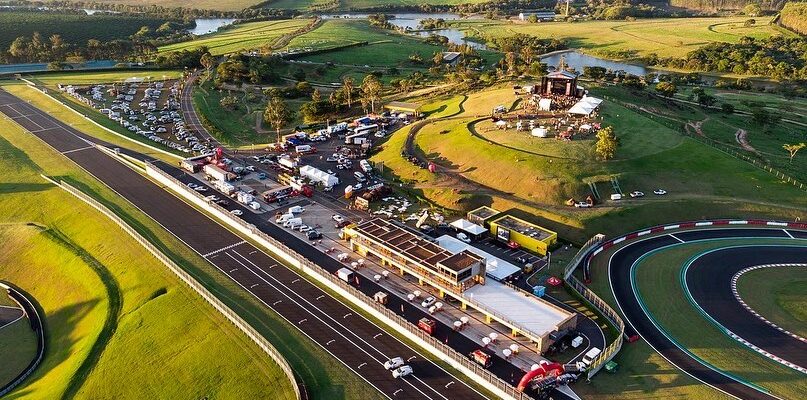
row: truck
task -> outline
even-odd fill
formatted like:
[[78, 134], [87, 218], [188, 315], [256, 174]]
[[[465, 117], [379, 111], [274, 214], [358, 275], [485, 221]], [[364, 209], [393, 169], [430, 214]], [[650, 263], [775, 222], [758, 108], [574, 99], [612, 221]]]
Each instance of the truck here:
[[587, 367], [591, 365], [597, 357], [598, 356], [600, 355], [601, 351], [600, 349], [596, 347], [592, 347], [588, 352], [586, 352], [582, 360], [582, 361]]
[[492, 363], [492, 357], [480, 349], [477, 349], [469, 354], [469, 358], [473, 361], [477, 363], [485, 368], [489, 368]]
[[246, 192], [240, 191], [239, 190], [236, 194], [236, 200], [241, 203], [246, 204], [247, 204], [254, 201], [254, 196]]
[[224, 170], [216, 166], [211, 164], [206, 164], [203, 168], [204, 173], [208, 176], [215, 179], [215, 180], [228, 181], [235, 179], [236, 175], [230, 172]]
[[230, 196], [231, 195], [235, 192], [235, 186], [227, 182], [219, 180], [215, 180], [213, 184], [215, 188], [226, 195]]
[[375, 293], [373, 297], [375, 301], [383, 305], [386, 305], [388, 301], [388, 295], [386, 292], [380, 291], [376, 293]]
[[291, 218], [289, 219], [283, 223], [283, 227], [285, 227], [293, 230], [302, 225], [303, 222], [301, 218]]
[[297, 162], [289, 156], [281, 156], [283, 157], [278, 157], [278, 164], [283, 168], [289, 170], [294, 170], [297, 166]]
[[265, 201], [270, 203], [273, 202], [280, 201], [288, 197], [293, 192], [293, 188], [287, 185], [271, 189], [262, 193], [262, 197]]
[[424, 317], [419, 320], [417, 325], [420, 329], [429, 334], [433, 336], [436, 330], [436, 323], [434, 320], [427, 318]]
[[316, 153], [317, 149], [315, 147], [305, 144], [307, 145], [299, 145], [295, 147], [295, 152], [299, 154], [305, 154]]
[[369, 174], [372, 170], [372, 167], [368, 161], [364, 159], [361, 159], [359, 163], [360, 167], [364, 172]]
[[348, 283], [352, 283], [354, 276], [354, 272], [351, 270], [347, 268], [342, 268], [338, 270], [336, 274], [338, 278]]
[[339, 123], [328, 127], [327, 129], [329, 134], [335, 134], [341, 133], [347, 131], [348, 127], [348, 123], [342, 122], [344, 123]]
[[293, 214], [298, 214], [304, 212], [305, 210], [304, 208], [298, 205], [287, 208], [289, 209], [288, 210], [288, 213]]

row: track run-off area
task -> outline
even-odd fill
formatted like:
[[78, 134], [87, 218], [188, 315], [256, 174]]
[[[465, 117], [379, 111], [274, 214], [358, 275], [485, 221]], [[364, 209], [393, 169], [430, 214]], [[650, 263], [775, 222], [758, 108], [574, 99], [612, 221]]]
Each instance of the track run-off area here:
[[[634, 339], [641, 337], [657, 352], [683, 372], [727, 395], [743, 399], [779, 399], [783, 397], [732, 369], [728, 371], [714, 365], [708, 354], [728, 350], [727, 354], [747, 353], [749, 358], [764, 357], [760, 362], [780, 367], [807, 380], [807, 341], [769, 321], [746, 304], [737, 290], [737, 282], [744, 272], [765, 268], [790, 268], [807, 266], [807, 224], [759, 221], [736, 221], [723, 220], [685, 223], [653, 228], [606, 241], [593, 251], [584, 264], [584, 279], [607, 280], [614, 300], [626, 323], [626, 337]], [[676, 308], [659, 307], [659, 303], [672, 299], [691, 316], [704, 321], [692, 321], [690, 337], [682, 340], [682, 327], [669, 325], [670, 321], [682, 321], [663, 313]], [[726, 348], [717, 349], [700, 346], [698, 335], [722, 335]], [[664, 269], [666, 273], [655, 276], [650, 268]], [[735, 365], [744, 363], [744, 359], [732, 360]]]

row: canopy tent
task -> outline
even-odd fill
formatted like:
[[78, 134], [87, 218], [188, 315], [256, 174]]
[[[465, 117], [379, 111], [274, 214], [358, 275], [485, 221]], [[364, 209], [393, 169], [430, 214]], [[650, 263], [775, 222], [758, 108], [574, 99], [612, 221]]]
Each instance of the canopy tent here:
[[539, 110], [542, 111], [550, 111], [551, 107], [552, 100], [547, 98], [543, 98], [539, 100]]
[[456, 229], [465, 232], [474, 237], [484, 234], [488, 230], [480, 225], [475, 224], [465, 219], [459, 219], [449, 224]]
[[603, 100], [598, 98], [590, 97], [585, 97], [572, 106], [568, 111], [569, 114], [584, 115], [590, 115], [601, 104]]
[[540, 128], [536, 128], [532, 129], [531, 134], [532, 136], [544, 138], [548, 136], [548, 131], [547, 129], [543, 127], [538, 127]]
[[319, 183], [326, 187], [332, 187], [339, 184], [339, 180], [337, 176], [328, 173], [311, 166], [307, 165], [300, 167], [300, 175], [304, 177], [309, 179], [314, 182]]

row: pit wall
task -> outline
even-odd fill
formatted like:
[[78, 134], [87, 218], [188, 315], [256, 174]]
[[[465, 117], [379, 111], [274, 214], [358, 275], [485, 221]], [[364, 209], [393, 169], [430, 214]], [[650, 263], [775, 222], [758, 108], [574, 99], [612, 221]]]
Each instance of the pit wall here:
[[512, 385], [496, 376], [447, 345], [424, 332], [402, 317], [371, 299], [358, 290], [339, 279], [335, 276], [247, 222], [231, 214], [225, 209], [213, 203], [209, 203], [202, 195], [189, 189], [179, 181], [150, 163], [146, 163], [146, 174], [184, 199], [207, 212], [223, 223], [238, 232], [245, 235], [291, 266], [312, 278], [316, 281], [334, 291], [354, 305], [367, 312], [386, 325], [467, 376], [486, 389], [503, 399], [512, 400], [532, 400], [531, 396], [518, 391]]

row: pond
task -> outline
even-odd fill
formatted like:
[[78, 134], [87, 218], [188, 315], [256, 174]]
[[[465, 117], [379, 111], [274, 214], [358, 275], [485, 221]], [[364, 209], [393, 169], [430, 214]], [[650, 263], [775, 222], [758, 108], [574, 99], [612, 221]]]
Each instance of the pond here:
[[[485, 45], [467, 40], [465, 34], [460, 30], [451, 28], [426, 31], [420, 31], [419, 25], [421, 20], [428, 18], [448, 20], [457, 20], [462, 18], [459, 14], [451, 13], [384, 13], [392, 17], [389, 21], [391, 24], [405, 30], [412, 30], [411, 34], [424, 37], [435, 34], [447, 37], [450, 43], [459, 44], [467, 44], [476, 49], [486, 49]], [[344, 13], [340, 14], [321, 15], [322, 19], [365, 19], [371, 14], [367, 13]]]
[[195, 28], [188, 31], [190, 33], [194, 35], [204, 35], [210, 33], [216, 32], [220, 28], [231, 24], [236, 20], [231, 18], [197, 18], [195, 20], [196, 24]]
[[577, 72], [582, 73], [585, 66], [600, 66], [613, 71], [622, 70], [630, 74], [639, 76], [643, 76], [648, 72], [647, 68], [641, 65], [627, 63], [599, 58], [574, 51], [558, 52], [547, 57], [541, 58], [541, 62], [543, 62], [550, 66], [558, 66], [562, 57], [565, 57], [565, 61], [568, 66], [574, 68]]

